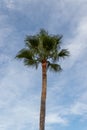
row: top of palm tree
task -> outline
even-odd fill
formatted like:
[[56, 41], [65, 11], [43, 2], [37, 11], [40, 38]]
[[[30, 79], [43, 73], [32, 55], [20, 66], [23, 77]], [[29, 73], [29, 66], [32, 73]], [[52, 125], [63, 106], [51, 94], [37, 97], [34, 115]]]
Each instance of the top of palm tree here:
[[62, 49], [60, 48], [62, 41], [61, 43], [62, 37], [61, 35], [49, 35], [48, 32], [43, 29], [41, 29], [39, 33], [35, 35], [30, 35], [26, 36], [25, 42], [25, 46], [26, 45], [24, 49], [20, 50], [16, 56], [16, 58], [21, 59], [25, 60], [24, 61], [24, 64], [30, 66], [34, 66], [37, 70], [39, 63], [41, 63], [46, 62], [47, 64], [47, 68], [51, 69], [52, 70], [56, 71], [56, 72], [61, 70], [61, 66], [58, 63], [59, 59], [64, 58], [68, 56], [69, 56], [69, 51], [66, 49]]

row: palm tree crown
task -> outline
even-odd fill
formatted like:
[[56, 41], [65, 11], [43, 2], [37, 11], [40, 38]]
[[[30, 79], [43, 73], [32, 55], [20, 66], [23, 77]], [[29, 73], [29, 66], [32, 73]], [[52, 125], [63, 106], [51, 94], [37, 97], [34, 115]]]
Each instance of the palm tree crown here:
[[48, 32], [43, 29], [41, 29], [39, 33], [36, 35], [30, 36], [32, 35], [27, 36], [25, 40], [25, 43], [26, 47], [24, 49], [20, 50], [18, 54], [17, 53], [16, 58], [21, 59], [25, 60], [24, 61], [24, 64], [28, 66], [34, 67], [38, 68], [39, 63], [43, 63], [46, 62], [47, 64], [47, 68], [56, 72], [61, 70], [61, 66], [56, 62], [58, 62], [60, 58], [66, 58], [64, 57], [69, 56], [69, 51], [66, 49], [62, 49], [60, 48], [62, 36], [56, 35], [49, 35]]

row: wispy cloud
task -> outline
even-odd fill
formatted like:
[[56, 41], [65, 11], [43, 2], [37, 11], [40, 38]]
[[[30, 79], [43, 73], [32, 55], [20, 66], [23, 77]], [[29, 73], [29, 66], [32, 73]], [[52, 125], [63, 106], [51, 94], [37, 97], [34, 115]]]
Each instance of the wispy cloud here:
[[65, 119], [56, 113], [53, 114], [51, 113], [47, 115], [46, 119], [46, 123], [49, 124], [56, 124], [54, 123], [58, 124], [67, 125], [68, 122], [67, 119]]
[[[35, 93], [33, 89], [36, 83], [34, 82], [33, 81], [33, 80], [36, 81], [36, 78], [34, 79], [33, 71], [31, 70], [28, 72], [23, 66], [20, 66], [20, 70], [19, 68], [17, 64], [18, 63], [12, 62], [14, 63], [9, 63], [9, 65], [6, 70], [5, 75], [5, 76], [1, 78], [0, 87], [0, 93], [1, 91], [0, 98], [0, 127], [2, 130], [11, 129], [16, 129], [20, 130], [25, 127], [26, 127], [27, 124], [32, 124], [31, 126], [36, 124], [36, 121], [38, 124], [38, 118], [39, 112], [38, 108], [39, 106], [39, 102], [37, 94], [35, 96]], [[38, 104], [38, 106], [36, 105], [35, 107], [35, 104]], [[34, 129], [32, 126], [32, 130]], [[31, 94], [28, 93], [30, 92]], [[23, 69], [21, 68], [23, 67]], [[21, 77], [20, 75], [21, 73]], [[23, 83], [22, 81], [23, 79]], [[9, 119], [8, 117], [9, 115]]]

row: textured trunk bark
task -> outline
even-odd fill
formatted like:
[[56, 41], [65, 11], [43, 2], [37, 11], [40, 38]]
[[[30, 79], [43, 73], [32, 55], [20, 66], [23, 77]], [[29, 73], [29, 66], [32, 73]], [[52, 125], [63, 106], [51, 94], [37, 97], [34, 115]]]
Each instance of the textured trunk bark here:
[[46, 109], [46, 94], [47, 80], [47, 75], [46, 70], [47, 70], [46, 66], [47, 66], [46, 62], [43, 62], [42, 65], [42, 87], [41, 100], [40, 114], [40, 124], [39, 128], [40, 126], [39, 130], [45, 130], [45, 115], [46, 111], [45, 113]]

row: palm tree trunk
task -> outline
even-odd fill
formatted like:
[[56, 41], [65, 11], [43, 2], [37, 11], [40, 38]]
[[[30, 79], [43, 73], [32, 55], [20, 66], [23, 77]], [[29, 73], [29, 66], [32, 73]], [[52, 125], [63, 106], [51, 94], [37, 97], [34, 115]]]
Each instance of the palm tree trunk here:
[[41, 100], [40, 114], [40, 129], [38, 130], [45, 130], [45, 115], [46, 111], [45, 113], [46, 109], [45, 111], [46, 107], [46, 93], [47, 79], [46, 68], [47, 70], [46, 65], [47, 67], [46, 62], [46, 61], [42, 63], [42, 87]]

